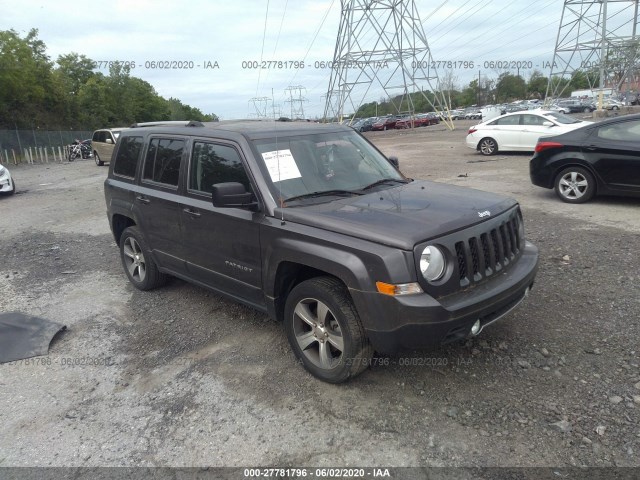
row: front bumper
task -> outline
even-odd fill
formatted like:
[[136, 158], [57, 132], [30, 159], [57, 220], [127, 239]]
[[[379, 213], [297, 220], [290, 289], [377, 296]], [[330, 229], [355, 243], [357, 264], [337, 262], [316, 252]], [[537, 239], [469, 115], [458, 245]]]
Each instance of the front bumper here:
[[431, 347], [468, 337], [472, 326], [479, 319], [483, 328], [511, 311], [528, 293], [534, 282], [538, 265], [538, 249], [527, 241], [523, 253], [516, 263], [508, 270], [483, 284], [462, 291], [437, 300], [427, 294], [400, 296], [389, 296], [371, 292], [351, 291], [359, 311], [364, 314], [363, 322], [369, 338], [376, 351], [386, 353], [394, 353], [401, 349]]

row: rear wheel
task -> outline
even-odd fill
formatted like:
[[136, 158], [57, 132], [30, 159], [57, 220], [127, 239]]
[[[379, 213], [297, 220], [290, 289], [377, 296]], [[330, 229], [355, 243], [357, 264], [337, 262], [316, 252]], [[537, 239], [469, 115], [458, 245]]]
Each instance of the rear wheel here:
[[137, 288], [141, 290], [150, 290], [161, 286], [165, 284], [167, 280], [167, 276], [159, 271], [151, 256], [150, 252], [142, 235], [137, 227], [133, 226], [125, 229], [121, 236], [120, 243], [121, 260], [126, 274], [132, 284]]
[[619, 107], [616, 105], [615, 104], [612, 108], [612, 110], [619, 110]]
[[288, 339], [295, 354], [309, 372], [321, 380], [331, 383], [339, 383], [359, 374], [367, 368], [373, 355], [373, 349], [366, 336], [356, 309], [348, 292], [341, 282], [331, 277], [317, 277], [298, 284], [288, 295], [285, 307], [284, 326]]
[[488, 156], [495, 154], [498, 150], [498, 146], [496, 141], [492, 138], [488, 137], [482, 139], [479, 144], [479, 150], [483, 155]]
[[588, 201], [594, 196], [596, 189], [595, 180], [592, 174], [584, 168], [578, 167], [569, 167], [560, 172], [557, 176], [555, 182], [555, 190], [560, 199], [568, 203], [583, 203]]
[[99, 155], [95, 150], [94, 153], [94, 158], [97, 166], [103, 166], [104, 164], [104, 162], [100, 159]]

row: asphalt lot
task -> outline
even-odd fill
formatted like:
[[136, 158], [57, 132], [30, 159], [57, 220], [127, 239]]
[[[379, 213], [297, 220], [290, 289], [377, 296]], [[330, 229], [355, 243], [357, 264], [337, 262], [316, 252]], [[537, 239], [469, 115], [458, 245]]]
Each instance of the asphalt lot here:
[[314, 379], [295, 362], [280, 325], [261, 314], [176, 279], [153, 293], [134, 290], [124, 275], [106, 217], [102, 183], [108, 171], [90, 161], [10, 167], [18, 188], [16, 196], [0, 198], [1, 225], [0, 311], [20, 311], [66, 324], [69, 329], [54, 339], [48, 356], [0, 366], [0, 466], [471, 466], [640, 466], [640, 256], [640, 199], [600, 198], [582, 206], [561, 203], [553, 192], [531, 186], [528, 176], [528, 154], [481, 157], [463, 144], [469, 120], [451, 132], [440, 126], [366, 134], [385, 154], [398, 156], [405, 175], [503, 193], [518, 199], [522, 206], [528, 239], [540, 248], [540, 270], [532, 293], [518, 309], [473, 340], [432, 351], [405, 352], [393, 357], [378, 357], [378, 364], [347, 384], [333, 386]]

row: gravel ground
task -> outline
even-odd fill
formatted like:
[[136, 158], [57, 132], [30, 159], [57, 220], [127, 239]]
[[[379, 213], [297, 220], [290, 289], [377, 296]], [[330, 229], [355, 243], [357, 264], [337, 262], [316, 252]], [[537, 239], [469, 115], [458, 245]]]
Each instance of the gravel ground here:
[[297, 364], [280, 325], [263, 315], [177, 279], [153, 293], [136, 291], [125, 278], [106, 218], [102, 184], [107, 170], [89, 162], [12, 167], [19, 193], [0, 199], [1, 218], [0, 311], [20, 311], [66, 324], [68, 329], [54, 339], [48, 356], [0, 366], [0, 466], [380, 466], [555, 467], [592, 466], [640, 467], [640, 297], [637, 286], [640, 279], [640, 199], [598, 198], [586, 205], [565, 205], [551, 193], [528, 183], [528, 154], [482, 157], [463, 145], [468, 122], [460, 122], [455, 132], [436, 126], [410, 131], [395, 131], [366, 134], [387, 154], [396, 154], [406, 175], [505, 193], [521, 201], [528, 238], [540, 248], [540, 270], [532, 293], [519, 308], [475, 339], [435, 350], [376, 357], [377, 365], [347, 384], [332, 386], [314, 379]]

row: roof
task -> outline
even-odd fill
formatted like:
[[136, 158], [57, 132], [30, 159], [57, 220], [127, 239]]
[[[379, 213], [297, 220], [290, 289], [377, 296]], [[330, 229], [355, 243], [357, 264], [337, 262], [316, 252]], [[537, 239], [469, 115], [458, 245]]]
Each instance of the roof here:
[[233, 120], [214, 122], [181, 122], [177, 124], [170, 122], [148, 122], [137, 126], [130, 130], [135, 136], [135, 132], [144, 133], [151, 131], [160, 133], [175, 134], [200, 135], [206, 136], [224, 132], [240, 134], [250, 139], [271, 138], [278, 136], [285, 136], [306, 135], [314, 133], [347, 132], [354, 132], [351, 128], [337, 124], [323, 124], [308, 122], [288, 122], [254, 119], [256, 120]]

